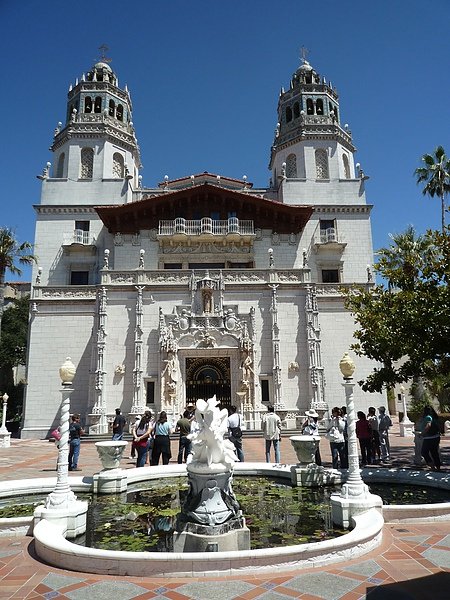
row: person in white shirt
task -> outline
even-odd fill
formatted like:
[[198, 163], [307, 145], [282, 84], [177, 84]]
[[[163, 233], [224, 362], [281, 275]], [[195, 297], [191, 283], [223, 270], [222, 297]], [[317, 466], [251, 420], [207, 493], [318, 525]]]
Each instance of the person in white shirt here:
[[390, 455], [389, 429], [392, 425], [391, 417], [387, 414], [384, 406], [380, 406], [378, 410], [379, 414], [378, 419], [379, 435], [380, 441], [381, 457], [381, 461], [386, 461], [390, 459]]
[[329, 423], [326, 436], [330, 443], [330, 446], [332, 458], [332, 465], [334, 469], [341, 468], [348, 468], [347, 458], [345, 454], [345, 440], [344, 438], [345, 422], [341, 414], [341, 409], [335, 406], [332, 410], [332, 414]]
[[266, 462], [270, 463], [270, 453], [271, 445], [273, 444], [275, 456], [275, 463], [281, 463], [280, 454], [281, 426], [281, 420], [279, 416], [275, 414], [273, 406], [268, 406], [268, 413], [263, 416], [262, 423], [263, 434], [265, 439]]

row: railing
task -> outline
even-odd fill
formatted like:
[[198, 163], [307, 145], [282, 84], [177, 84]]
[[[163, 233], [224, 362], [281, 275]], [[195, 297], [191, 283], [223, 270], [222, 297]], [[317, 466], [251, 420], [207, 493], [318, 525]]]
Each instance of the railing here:
[[328, 228], [328, 229], [320, 231], [320, 243], [338, 242], [338, 238], [337, 233], [335, 228]]
[[76, 229], [71, 233], [64, 235], [63, 244], [64, 245], [78, 244], [85, 245], [94, 245], [97, 239], [88, 231]]
[[254, 224], [252, 220], [240, 220], [235, 217], [232, 217], [226, 220], [214, 220], [208, 217], [205, 217], [199, 220], [187, 220], [183, 218], [178, 218], [174, 220], [165, 220], [159, 222], [159, 235], [165, 235], [169, 236], [180, 233], [193, 236], [202, 234], [225, 235], [233, 233], [243, 235], [254, 235]]

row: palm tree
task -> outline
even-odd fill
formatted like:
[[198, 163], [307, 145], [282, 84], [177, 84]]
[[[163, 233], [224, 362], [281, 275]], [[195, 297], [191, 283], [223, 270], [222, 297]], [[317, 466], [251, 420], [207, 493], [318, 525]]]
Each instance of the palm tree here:
[[414, 173], [417, 178], [417, 184], [426, 183], [422, 191], [424, 195], [428, 195], [432, 197], [436, 195], [441, 199], [441, 208], [442, 232], [444, 232], [445, 226], [445, 197], [450, 191], [450, 160], [446, 155], [443, 146], [438, 146], [435, 150], [433, 155], [429, 154], [424, 154], [421, 159], [425, 166], [417, 168]]
[[0, 334], [1, 332], [1, 321], [3, 313], [4, 304], [5, 282], [6, 271], [9, 270], [12, 274], [21, 275], [22, 271], [16, 264], [16, 262], [22, 265], [29, 265], [36, 261], [36, 257], [30, 251], [33, 245], [28, 242], [19, 243], [15, 237], [15, 233], [12, 229], [5, 227], [0, 227]]
[[434, 246], [428, 237], [424, 235], [417, 235], [413, 226], [409, 225], [404, 233], [394, 234], [388, 234], [392, 241], [389, 247], [381, 249], [375, 253], [379, 258], [376, 268], [379, 273], [387, 280], [389, 288], [409, 289], [414, 287], [423, 265], [429, 252], [433, 252]]

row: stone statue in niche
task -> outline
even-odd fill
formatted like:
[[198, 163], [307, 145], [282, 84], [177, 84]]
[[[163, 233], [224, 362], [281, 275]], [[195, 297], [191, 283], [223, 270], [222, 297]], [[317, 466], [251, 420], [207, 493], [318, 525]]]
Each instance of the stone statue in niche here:
[[242, 362], [242, 363], [240, 368], [242, 373], [242, 381], [245, 382], [249, 382], [252, 377], [253, 374], [254, 376], [254, 371], [252, 367], [253, 362], [251, 357], [248, 353]]
[[170, 395], [175, 393], [177, 388], [178, 374], [177, 370], [176, 359], [173, 353], [169, 351], [168, 358], [164, 360], [165, 366], [160, 377], [164, 378], [164, 385]]
[[213, 311], [213, 296], [211, 291], [207, 290], [203, 290], [202, 294], [203, 304], [203, 312], [206, 313], [212, 313]]

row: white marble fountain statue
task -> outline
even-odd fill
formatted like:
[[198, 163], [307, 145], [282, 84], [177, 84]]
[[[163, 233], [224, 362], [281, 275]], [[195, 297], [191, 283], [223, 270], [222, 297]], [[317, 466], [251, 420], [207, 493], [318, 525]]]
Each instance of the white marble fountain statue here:
[[187, 466], [189, 490], [177, 522], [177, 529], [174, 534], [174, 552], [194, 552], [240, 550], [248, 550], [250, 546], [250, 533], [232, 489], [233, 470], [236, 457], [233, 444], [224, 437], [227, 430], [228, 410], [218, 408], [218, 402], [215, 396], [205, 401], [200, 398], [196, 404], [195, 417], [200, 429], [190, 435], [193, 450], [192, 457]]

